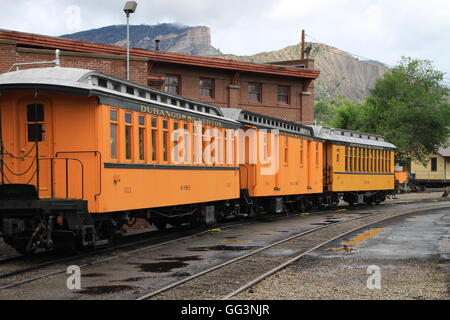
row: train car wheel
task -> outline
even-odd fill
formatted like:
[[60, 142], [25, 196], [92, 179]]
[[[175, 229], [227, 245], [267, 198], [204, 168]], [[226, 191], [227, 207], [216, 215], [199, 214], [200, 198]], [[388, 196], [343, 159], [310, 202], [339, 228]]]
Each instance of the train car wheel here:
[[167, 228], [167, 222], [165, 221], [157, 221], [153, 222], [154, 225], [158, 230], [163, 231]]

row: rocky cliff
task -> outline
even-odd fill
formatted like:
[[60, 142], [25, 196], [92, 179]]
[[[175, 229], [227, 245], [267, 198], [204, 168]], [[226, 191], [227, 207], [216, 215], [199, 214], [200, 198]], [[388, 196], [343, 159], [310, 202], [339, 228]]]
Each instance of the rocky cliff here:
[[[336, 97], [342, 97], [357, 101], [369, 95], [369, 89], [373, 87], [377, 78], [381, 77], [388, 69], [385, 65], [375, 61], [363, 61], [341, 50], [321, 44], [313, 43], [308, 43], [307, 48], [310, 47], [310, 58], [315, 59], [315, 68], [320, 70], [321, 74], [316, 83], [316, 100], [325, 99], [332, 99]], [[294, 45], [280, 50], [261, 53], [250, 56], [222, 55], [219, 57], [233, 60], [244, 61], [259, 63], [276, 63], [277, 61], [296, 60], [300, 59], [300, 49], [298, 45]]]
[[[166, 23], [151, 26], [149, 25], [130, 25], [130, 31], [131, 47], [155, 50], [155, 39], [160, 39], [160, 50], [165, 51], [194, 55], [210, 56], [220, 54], [220, 52], [211, 45], [211, 36], [209, 28], [202, 26], [192, 27]], [[102, 28], [89, 30], [68, 35], [61, 35], [65, 38], [90, 42], [121, 46], [126, 46], [126, 25], [116, 25]]]
[[[310, 57], [315, 59], [316, 69], [321, 70], [321, 74], [316, 83], [316, 99], [332, 99], [336, 97], [342, 97], [354, 100], [361, 100], [369, 94], [369, 89], [373, 87], [376, 79], [383, 75], [387, 67], [377, 61], [363, 61], [341, 50], [321, 44], [313, 43], [308, 43], [307, 47], [310, 52]], [[202, 26], [192, 27], [166, 23], [151, 26], [147, 25], [130, 25], [131, 41], [131, 47], [155, 50], [155, 39], [160, 39], [160, 50], [202, 56], [212, 56], [220, 58], [261, 63], [291, 60], [298, 60], [300, 56], [298, 45], [290, 46], [280, 50], [262, 53], [250, 56], [223, 55], [211, 45], [211, 34], [209, 28]], [[66, 38], [98, 43], [122, 46], [126, 46], [126, 25], [117, 25], [61, 36]]]

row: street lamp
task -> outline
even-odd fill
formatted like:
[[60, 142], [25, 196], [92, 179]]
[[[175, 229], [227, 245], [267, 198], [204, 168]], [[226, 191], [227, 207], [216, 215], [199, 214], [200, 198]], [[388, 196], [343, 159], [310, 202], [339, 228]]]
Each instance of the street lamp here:
[[124, 12], [126, 13], [127, 19], [127, 80], [130, 80], [130, 37], [129, 22], [129, 18], [130, 14], [135, 12], [137, 7], [137, 3], [134, 1], [129, 1], [125, 3]]

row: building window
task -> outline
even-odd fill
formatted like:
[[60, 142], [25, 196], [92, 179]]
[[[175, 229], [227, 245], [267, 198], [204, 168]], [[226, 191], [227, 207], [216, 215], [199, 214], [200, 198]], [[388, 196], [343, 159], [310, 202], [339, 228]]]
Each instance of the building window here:
[[278, 86], [278, 102], [288, 104], [290, 103], [290, 87], [288, 86]]
[[431, 171], [433, 172], [437, 172], [437, 158], [431, 158]]
[[126, 112], [125, 117], [125, 151], [127, 161], [132, 159], [132, 115]]
[[199, 83], [200, 89], [200, 96], [202, 97], [206, 97], [213, 98], [214, 96], [214, 79], [202, 78], [201, 78]]
[[164, 91], [165, 91], [172, 94], [180, 95], [180, 77], [176, 75], [166, 75], [165, 78], [164, 87]]
[[261, 84], [257, 83], [249, 83], [248, 88], [248, 99], [252, 101], [256, 101], [261, 102]]
[[117, 159], [117, 137], [118, 117], [118, 112], [115, 110], [110, 110], [110, 148], [111, 158], [113, 159]]

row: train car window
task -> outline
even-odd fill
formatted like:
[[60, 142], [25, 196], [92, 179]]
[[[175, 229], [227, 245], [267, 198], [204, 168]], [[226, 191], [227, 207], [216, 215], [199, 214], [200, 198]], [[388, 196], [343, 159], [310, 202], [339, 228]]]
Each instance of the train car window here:
[[302, 167], [304, 162], [303, 157], [304, 153], [303, 152], [303, 141], [300, 141], [300, 145], [299, 152], [300, 150], [299, 157], [300, 157], [299, 162]]
[[287, 136], [285, 136], [285, 142], [284, 159], [284, 164], [287, 165], [288, 165], [288, 153], [289, 145], [289, 141]]
[[28, 142], [40, 142], [44, 140], [44, 124], [36, 122], [44, 122], [44, 104], [31, 104], [27, 106], [27, 122], [30, 122], [27, 124]]
[[121, 92], [121, 84], [117, 82], [113, 82], [112, 84], [113, 86], [113, 90]]
[[353, 172], [353, 149], [351, 146], [349, 149], [349, 172]]
[[337, 149], [336, 152], [336, 162], [339, 163], [340, 161], [340, 149]]
[[168, 130], [169, 125], [168, 120], [163, 120], [163, 157], [163, 161], [168, 161], [168, 154], [169, 150], [168, 149], [168, 145], [169, 141], [168, 136], [169, 135]]
[[31, 104], [27, 106], [27, 121], [30, 122], [43, 122], [44, 120], [44, 105], [42, 104]]
[[110, 122], [111, 120], [110, 127], [110, 150], [111, 158], [113, 159], [117, 159], [117, 132], [118, 122], [117, 124], [118, 118], [118, 112], [115, 110], [110, 110]]
[[152, 156], [152, 161], [157, 161], [157, 120], [156, 118], [152, 118], [151, 120], [151, 124], [152, 128], [151, 130], [151, 134]]
[[127, 124], [131, 124], [132, 122], [132, 117], [130, 113], [126, 113], [125, 116], [125, 123]]
[[28, 142], [40, 142], [44, 140], [43, 133], [44, 132], [43, 128], [43, 124], [28, 124]]
[[139, 124], [139, 160], [145, 160], [145, 116], [140, 115], [139, 118], [138, 122]]
[[316, 142], [315, 151], [316, 160], [315, 161], [317, 167], [319, 164], [319, 143]]
[[102, 87], [107, 88], [107, 80], [102, 78], [98, 78], [98, 86]]
[[146, 91], [144, 90], [138, 90], [138, 93], [139, 97], [144, 98], [146, 97]]
[[143, 116], [139, 116], [139, 126], [144, 126], [145, 124], [145, 117]]
[[134, 95], [134, 88], [127, 86], [126, 89], [126, 93], [132, 95]]
[[132, 126], [129, 124], [132, 124], [132, 118], [131, 114], [127, 113], [125, 115], [125, 123], [127, 124], [125, 127], [125, 153], [127, 161], [132, 159]]
[[348, 149], [350, 148], [346, 147], [345, 148], [345, 172], [348, 172], [349, 168], [349, 151]]
[[184, 158], [185, 164], [189, 164], [191, 162], [190, 159], [190, 153], [191, 155], [190, 147], [191, 149], [190, 140], [189, 124], [184, 124]]

